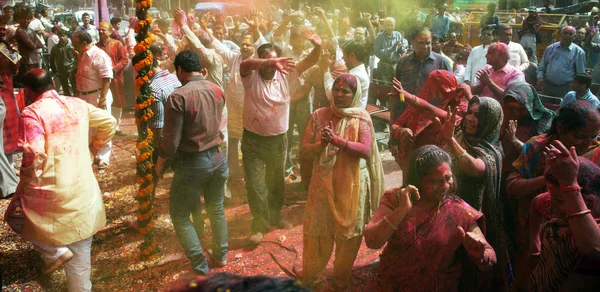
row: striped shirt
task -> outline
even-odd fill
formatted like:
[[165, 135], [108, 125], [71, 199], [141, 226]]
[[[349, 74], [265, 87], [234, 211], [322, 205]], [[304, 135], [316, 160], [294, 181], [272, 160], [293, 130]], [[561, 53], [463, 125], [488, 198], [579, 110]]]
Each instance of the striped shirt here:
[[150, 107], [154, 113], [153, 117], [148, 120], [148, 124], [150, 128], [163, 128], [164, 124], [164, 107], [168, 97], [174, 90], [178, 88], [182, 85], [178, 79], [175, 74], [170, 74], [168, 70], [162, 70], [153, 76], [150, 82], [150, 85], [152, 89], [152, 94], [154, 97], [154, 102]]

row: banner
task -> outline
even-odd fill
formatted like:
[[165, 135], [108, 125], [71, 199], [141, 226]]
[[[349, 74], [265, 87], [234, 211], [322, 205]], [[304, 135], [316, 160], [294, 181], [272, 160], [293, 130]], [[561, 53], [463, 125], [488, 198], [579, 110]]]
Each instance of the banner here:
[[108, 8], [106, 0], [94, 0], [94, 24], [97, 28], [98, 27], [100, 22], [105, 21], [109, 22], [110, 21], [110, 17]]

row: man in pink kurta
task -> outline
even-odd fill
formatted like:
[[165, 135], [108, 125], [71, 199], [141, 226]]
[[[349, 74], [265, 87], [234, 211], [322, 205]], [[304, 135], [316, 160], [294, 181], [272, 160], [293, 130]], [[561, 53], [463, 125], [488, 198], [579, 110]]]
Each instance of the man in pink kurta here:
[[502, 98], [502, 93], [507, 86], [515, 82], [525, 82], [525, 78], [523, 72], [517, 68], [509, 64], [510, 55], [508, 46], [503, 43], [494, 43], [489, 46], [486, 56], [487, 65], [476, 74], [478, 80], [477, 84], [472, 86], [472, 93], [481, 96], [494, 98], [498, 100]]
[[125, 104], [124, 75], [123, 72], [129, 61], [127, 49], [120, 41], [111, 38], [112, 26], [109, 22], [101, 22], [99, 28], [100, 41], [96, 45], [107, 53], [112, 60], [113, 72], [113, 78], [110, 87], [113, 97], [112, 109], [111, 112], [117, 121], [117, 135], [123, 135], [119, 128], [122, 114], [122, 109]]

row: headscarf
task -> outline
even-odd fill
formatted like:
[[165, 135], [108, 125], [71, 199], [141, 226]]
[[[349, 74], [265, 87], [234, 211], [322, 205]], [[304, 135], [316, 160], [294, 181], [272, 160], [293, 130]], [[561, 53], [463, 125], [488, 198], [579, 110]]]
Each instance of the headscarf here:
[[506, 87], [501, 100], [502, 105], [505, 97], [509, 96], [525, 106], [530, 118], [536, 122], [536, 131], [533, 135], [539, 135], [545, 133], [550, 128], [553, 118], [557, 114], [553, 111], [545, 108], [541, 101], [535, 88], [530, 84], [523, 82], [515, 82]]
[[[368, 123], [372, 132], [371, 151], [367, 162], [370, 178], [370, 187], [368, 188], [370, 197], [370, 206], [372, 213], [376, 210], [384, 191], [383, 170], [382, 164], [375, 137], [372, 121], [368, 112], [364, 109], [357, 107], [359, 101], [361, 96], [361, 85], [359, 80], [354, 75], [345, 73], [339, 76], [334, 82], [334, 87], [341, 82], [348, 84], [354, 94], [352, 100], [347, 108], [337, 108], [332, 97], [331, 100], [331, 109], [334, 115], [341, 118], [335, 129], [336, 135], [346, 139], [353, 137], [357, 140], [360, 120], [364, 121]], [[322, 153], [319, 159], [320, 166], [325, 170], [324, 185], [332, 188], [327, 190], [329, 204], [337, 224], [343, 228], [342, 235], [351, 236], [354, 232], [356, 217], [358, 210], [358, 200], [360, 180], [359, 174], [354, 176], [355, 181], [339, 181], [347, 186], [352, 183], [351, 193], [340, 194], [340, 189], [347, 189], [334, 185], [333, 175], [332, 171], [337, 159], [343, 159], [343, 157], [338, 157], [339, 153], [338, 147], [329, 144]], [[352, 169], [350, 172], [358, 174], [360, 170], [360, 165], [356, 164], [357, 169]], [[352, 129], [355, 133], [350, 133], [346, 131], [347, 128]], [[352, 167], [348, 164], [343, 164], [347, 167]]]
[[[445, 70], [434, 70], [428, 76], [418, 96], [421, 99], [439, 108], [446, 105], [453, 104], [463, 108], [466, 113], [466, 100], [462, 91], [457, 90], [458, 88], [458, 83], [453, 73]], [[394, 123], [405, 128], [410, 128], [414, 134], [416, 136], [433, 122], [428, 118], [422, 115], [413, 107], [408, 107], [404, 112]], [[434, 96], [439, 90], [444, 93], [441, 97]], [[457, 115], [457, 124], [462, 119], [463, 115]]]

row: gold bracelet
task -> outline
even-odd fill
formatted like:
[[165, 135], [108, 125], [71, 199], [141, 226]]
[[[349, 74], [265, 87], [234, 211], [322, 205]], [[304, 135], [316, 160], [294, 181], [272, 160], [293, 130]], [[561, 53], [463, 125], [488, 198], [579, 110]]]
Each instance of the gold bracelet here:
[[587, 209], [579, 212], [578, 212], [567, 215], [566, 218], [568, 219], [580, 216], [586, 215], [591, 213], [591, 210]]
[[383, 221], [387, 223], [387, 225], [395, 231], [399, 228], [398, 227], [391, 223], [387, 218], [387, 216], [384, 216], [383, 219]]

